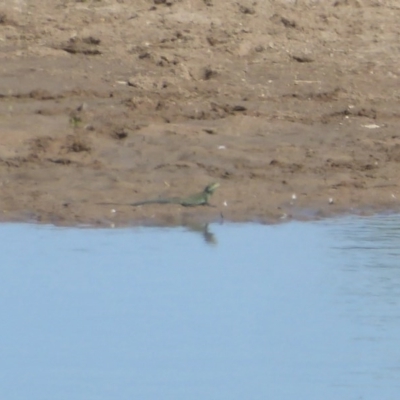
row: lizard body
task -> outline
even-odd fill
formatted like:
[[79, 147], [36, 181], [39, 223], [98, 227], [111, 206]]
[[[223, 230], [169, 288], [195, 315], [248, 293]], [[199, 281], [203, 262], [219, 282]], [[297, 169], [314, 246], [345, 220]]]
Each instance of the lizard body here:
[[206, 186], [203, 191], [189, 196], [180, 198], [180, 197], [163, 198], [151, 199], [132, 203], [129, 205], [136, 206], [151, 204], [177, 204], [188, 207], [191, 206], [205, 205], [209, 205], [209, 200], [215, 190], [219, 187], [219, 183], [215, 182], [217, 183], [212, 183]]

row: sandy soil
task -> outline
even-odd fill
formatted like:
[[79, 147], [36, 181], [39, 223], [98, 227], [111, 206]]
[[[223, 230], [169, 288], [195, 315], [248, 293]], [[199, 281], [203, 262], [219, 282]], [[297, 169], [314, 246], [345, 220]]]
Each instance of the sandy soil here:
[[[265, 1], [181, 0], [8, 0], [0, 3], [0, 219], [4, 221], [39, 221], [63, 224], [127, 225], [132, 224], [188, 224], [198, 221], [272, 221], [321, 217], [346, 213], [368, 213], [384, 210], [400, 210], [399, 170], [400, 156], [400, 46], [400, 6], [397, 0], [271, 0]], [[190, 208], [174, 205], [128, 206], [134, 201], [161, 196], [192, 194], [214, 180], [222, 184], [211, 201], [215, 206]]]

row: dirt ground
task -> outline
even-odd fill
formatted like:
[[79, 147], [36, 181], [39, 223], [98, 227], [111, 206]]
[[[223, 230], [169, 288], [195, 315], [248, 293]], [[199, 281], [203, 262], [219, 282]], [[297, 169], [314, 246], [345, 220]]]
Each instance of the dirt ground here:
[[[237, 0], [2, 0], [0, 9], [0, 221], [38, 221], [64, 225], [77, 224], [116, 226], [139, 224], [168, 225], [220, 220], [271, 222], [292, 219], [310, 219], [341, 214], [361, 214], [387, 210], [400, 211], [400, 85], [400, 3], [396, 0]], [[215, 180], [222, 184], [210, 201], [216, 207], [184, 207], [177, 205], [151, 205], [132, 207], [128, 203], [160, 196], [179, 196], [194, 193]]]

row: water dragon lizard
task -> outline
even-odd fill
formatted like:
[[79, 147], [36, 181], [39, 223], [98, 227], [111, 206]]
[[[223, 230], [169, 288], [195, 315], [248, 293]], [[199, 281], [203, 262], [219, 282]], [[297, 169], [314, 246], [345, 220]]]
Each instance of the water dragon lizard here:
[[212, 195], [215, 191], [220, 185], [219, 183], [215, 182], [206, 186], [203, 191], [186, 197], [174, 197], [158, 198], [146, 200], [128, 204], [108, 203], [99, 203], [97, 204], [118, 205], [124, 205], [137, 206], [149, 204], [178, 204], [186, 207], [204, 205], [210, 205], [209, 200]]
[[138, 206], [148, 204], [177, 204], [188, 207], [190, 206], [209, 205], [209, 200], [212, 195], [216, 189], [220, 186], [219, 183], [215, 182], [210, 184], [205, 187], [203, 191], [186, 197], [181, 197], [159, 198], [153, 199], [136, 202], [129, 204], [133, 206]]

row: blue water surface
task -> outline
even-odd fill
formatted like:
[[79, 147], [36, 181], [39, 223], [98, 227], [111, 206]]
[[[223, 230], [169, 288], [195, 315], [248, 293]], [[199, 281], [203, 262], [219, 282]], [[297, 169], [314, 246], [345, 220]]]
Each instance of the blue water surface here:
[[398, 398], [400, 391], [400, 216], [377, 216], [368, 218], [348, 218], [310, 223], [290, 223], [272, 226], [249, 224], [212, 225], [205, 231], [182, 228], [82, 229], [12, 224], [0, 225], [1, 266], [0, 271], [0, 398], [8, 400], [133, 400], [194, 400], [259, 399], [390, 400]]

